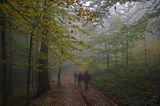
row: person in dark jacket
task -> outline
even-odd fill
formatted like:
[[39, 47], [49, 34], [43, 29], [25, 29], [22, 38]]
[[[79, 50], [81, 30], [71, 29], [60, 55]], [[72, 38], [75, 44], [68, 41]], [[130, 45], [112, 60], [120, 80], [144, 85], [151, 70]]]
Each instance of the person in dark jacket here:
[[91, 78], [90, 72], [89, 74], [87, 70], [86, 70], [83, 75], [83, 78], [85, 90], [89, 90], [89, 80], [90, 82]]
[[74, 76], [73, 74], [74, 78], [74, 84], [77, 85], [78, 79], [78, 75], [77, 71], [74, 71]]
[[82, 78], [82, 74], [81, 71], [79, 71], [78, 76], [78, 87], [81, 87]]

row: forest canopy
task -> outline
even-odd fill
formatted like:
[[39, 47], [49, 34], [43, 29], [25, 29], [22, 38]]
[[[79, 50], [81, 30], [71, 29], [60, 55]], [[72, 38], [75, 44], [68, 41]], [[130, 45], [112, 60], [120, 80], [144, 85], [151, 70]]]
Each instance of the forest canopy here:
[[90, 85], [96, 89], [103, 92], [106, 95], [110, 95], [115, 103], [125, 105], [149, 105], [158, 106], [160, 102], [160, 94], [159, 90], [160, 86], [160, 11], [160, 0], [0, 0], [0, 50], [0, 105], [7, 106], [16, 105], [16, 101], [23, 101], [26, 106], [28, 106], [32, 104], [31, 100], [36, 97], [39, 97], [43, 94], [52, 89], [62, 89], [57, 87], [63, 87], [63, 77], [71, 72], [69, 70], [85, 71], [88, 70], [92, 77]]

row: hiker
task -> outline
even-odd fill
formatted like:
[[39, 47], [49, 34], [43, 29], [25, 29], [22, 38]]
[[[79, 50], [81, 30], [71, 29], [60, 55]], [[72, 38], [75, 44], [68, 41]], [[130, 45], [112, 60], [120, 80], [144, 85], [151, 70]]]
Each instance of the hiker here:
[[81, 71], [79, 71], [78, 76], [78, 87], [81, 87], [82, 78], [82, 74]]
[[87, 70], [86, 70], [83, 75], [83, 78], [85, 90], [89, 90], [89, 81], [91, 80], [91, 76], [88, 72]]
[[74, 82], [75, 86], [78, 80], [78, 74], [76, 70], [74, 72]]

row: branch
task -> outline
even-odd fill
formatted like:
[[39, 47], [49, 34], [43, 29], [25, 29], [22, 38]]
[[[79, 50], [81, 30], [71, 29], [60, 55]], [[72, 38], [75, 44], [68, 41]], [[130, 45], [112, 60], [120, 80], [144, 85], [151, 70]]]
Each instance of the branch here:
[[159, 39], [160, 39], [160, 36], [159, 36], [153, 32], [151, 31], [146, 31], [149, 33], [155, 36]]
[[[5, 0], [6, 3], [15, 10], [18, 14], [22, 16], [22, 18], [30, 24], [32, 25], [32, 24], [21, 12], [17, 9], [7, 0]], [[30, 18], [30, 17], [29, 16], [29, 18]]]
[[[32, 18], [28, 16], [25, 16], [17, 9], [8, 0], [5, 0], [5, 1], [12, 8], [27, 22], [31, 25], [36, 27], [43, 28], [43, 29], [47, 30], [47, 28], [42, 26], [42, 25], [36, 22], [34, 23], [28, 20], [27, 18]], [[32, 21], [36, 21], [36, 19], [40, 18], [42, 16], [42, 13], [45, 11], [46, 8], [43, 9], [43, 11], [40, 14], [39, 16], [37, 16], [35, 20]], [[26, 18], [26, 17], [28, 17]]]

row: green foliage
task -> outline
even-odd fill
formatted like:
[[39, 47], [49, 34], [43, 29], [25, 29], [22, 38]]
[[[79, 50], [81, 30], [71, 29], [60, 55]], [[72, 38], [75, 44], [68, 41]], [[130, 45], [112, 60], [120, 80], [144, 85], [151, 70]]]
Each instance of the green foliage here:
[[[108, 28], [109, 30], [98, 33], [98, 36], [93, 37], [92, 44], [97, 50], [88, 59], [86, 68], [92, 73], [92, 79], [93, 77], [92, 84], [98, 89], [102, 90], [104, 93], [112, 95], [120, 100], [122, 104], [127, 106], [134, 105], [159, 105], [160, 91], [159, 93], [160, 84], [159, 86], [160, 81], [159, 79], [160, 75], [159, 68], [160, 70], [159, 61], [159, 40], [154, 40], [153, 44], [149, 43], [150, 39], [145, 42], [146, 38], [143, 37], [149, 35], [144, 35], [144, 32], [150, 30], [149, 28], [150, 22], [149, 17], [145, 15], [145, 16], [133, 24], [132, 25], [128, 25], [121, 23], [120, 28], [118, 25], [118, 19], [114, 20], [111, 24], [112, 28]], [[128, 41], [128, 68], [126, 65], [126, 51], [127, 39]], [[158, 28], [158, 24], [154, 28]], [[157, 23], [157, 20], [152, 21]], [[145, 49], [144, 46], [148, 46]], [[147, 64], [144, 64], [146, 60]], [[146, 52], [146, 57], [144, 56]], [[117, 66], [117, 70], [115, 69]]]
[[160, 93], [158, 89], [160, 87], [159, 84], [159, 80], [160, 72], [158, 71], [160, 68], [160, 67], [152, 63], [147, 67], [146, 68], [143, 64], [133, 65], [135, 64], [130, 65], [128, 70], [126, 71], [123, 67], [119, 65], [118, 71], [114, 71], [114, 67], [113, 67], [109, 70], [107, 70], [106, 65], [105, 63], [102, 63], [97, 60], [97, 59], [92, 57], [89, 63], [88, 67], [92, 75], [93, 81], [92, 79], [92, 84], [107, 94], [113, 95], [117, 98], [125, 105], [139, 105], [150, 104], [154, 105], [159, 103], [159, 97]]

